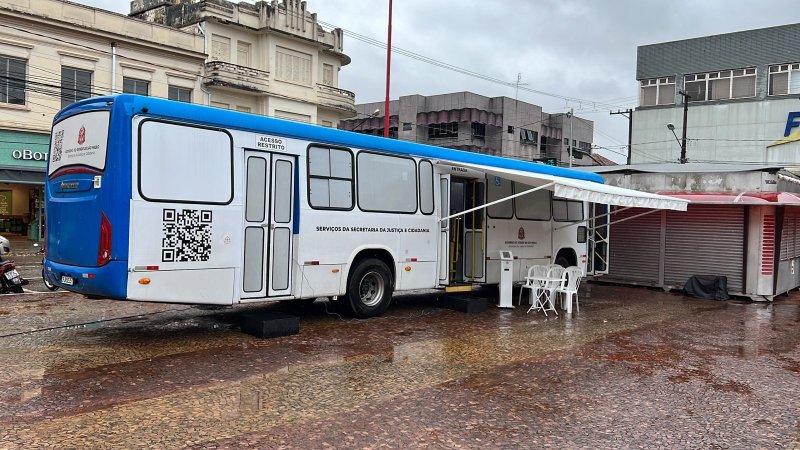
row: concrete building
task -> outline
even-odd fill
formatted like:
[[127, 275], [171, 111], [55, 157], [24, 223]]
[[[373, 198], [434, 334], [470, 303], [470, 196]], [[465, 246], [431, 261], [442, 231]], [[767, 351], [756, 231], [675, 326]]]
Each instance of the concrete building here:
[[674, 124], [677, 137], [682, 139], [684, 92], [690, 96], [688, 105], [686, 158], [694, 162], [727, 162], [772, 163], [780, 166], [800, 164], [800, 44], [800, 24], [786, 25], [642, 46], [638, 47], [636, 76], [639, 86], [639, 107], [633, 112], [632, 147], [631, 163], [675, 162], [679, 160], [681, 146], [667, 127], [668, 122]]
[[[593, 122], [579, 117], [570, 118], [563, 114], [547, 114], [539, 106], [506, 97], [488, 97], [468, 92], [458, 92], [431, 96], [409, 95], [390, 102], [390, 137], [410, 141], [475, 152], [527, 160], [546, 160], [557, 165], [568, 165], [567, 153], [570, 140], [575, 149], [573, 163], [577, 165], [592, 165], [591, 144], [593, 137]], [[383, 136], [385, 102], [376, 102], [356, 105], [357, 117], [340, 123], [339, 128], [352, 131]], [[574, 133], [570, 137], [570, 127]]]
[[204, 58], [202, 36], [159, 25], [131, 19], [123, 15], [60, 0], [38, 0], [34, 1], [0, 0], [0, 233], [27, 235], [32, 239], [41, 240], [44, 174], [49, 148], [49, 132], [54, 114], [69, 103], [96, 95], [105, 95], [124, 91], [201, 103], [201, 71]]
[[207, 103], [213, 106], [327, 126], [336, 126], [340, 119], [355, 115], [354, 93], [338, 88], [338, 76], [340, 68], [350, 63], [350, 58], [343, 53], [343, 31], [339, 28], [327, 32], [319, 25], [316, 15], [308, 11], [305, 1], [290, 0], [250, 3], [234, 3], [222, 0], [132, 0], [130, 17], [203, 35], [208, 58], [205, 64], [205, 75], [203, 83], [208, 95]]

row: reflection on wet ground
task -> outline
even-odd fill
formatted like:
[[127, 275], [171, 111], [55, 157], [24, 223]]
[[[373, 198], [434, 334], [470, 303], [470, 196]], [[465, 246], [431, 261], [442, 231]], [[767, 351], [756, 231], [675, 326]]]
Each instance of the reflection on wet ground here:
[[[400, 296], [384, 317], [361, 322], [328, 313], [328, 304], [320, 301], [305, 309], [283, 304], [207, 311], [187, 306], [87, 300], [69, 293], [6, 297], [0, 308], [0, 447], [260, 447], [511, 447], [673, 447], [782, 448], [800, 445], [800, 348], [800, 294], [778, 297], [774, 303], [714, 302], [643, 289], [589, 284], [581, 299], [581, 312], [569, 317], [524, 313], [527, 308], [491, 309], [479, 314], [464, 314], [439, 308], [440, 294]], [[289, 310], [301, 316], [301, 334], [261, 341], [238, 331], [236, 315], [261, 307]]]

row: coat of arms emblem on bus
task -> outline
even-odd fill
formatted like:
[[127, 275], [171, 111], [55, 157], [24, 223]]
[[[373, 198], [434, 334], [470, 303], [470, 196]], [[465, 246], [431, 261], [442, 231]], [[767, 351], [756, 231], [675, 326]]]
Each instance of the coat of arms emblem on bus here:
[[51, 152], [52, 157], [51, 158], [51, 162], [56, 162], [60, 161], [62, 153], [63, 148], [63, 144], [64, 130], [56, 132], [53, 138], [53, 148]]
[[80, 130], [79, 130], [77, 143], [80, 145], [84, 144], [86, 139], [85, 140], [86, 136], [85, 127], [81, 126]]
[[520, 227], [518, 231], [518, 239], [520, 240], [524, 240], [525, 238], [525, 231], [523, 227]]

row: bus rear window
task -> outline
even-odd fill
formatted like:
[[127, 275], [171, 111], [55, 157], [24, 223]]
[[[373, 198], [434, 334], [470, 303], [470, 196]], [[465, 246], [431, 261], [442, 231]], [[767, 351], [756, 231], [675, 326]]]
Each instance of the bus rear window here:
[[110, 115], [110, 111], [91, 111], [69, 117], [55, 124], [51, 136], [48, 176], [62, 168], [69, 166], [85, 166], [95, 169], [104, 170], [105, 166]]
[[232, 153], [232, 138], [226, 131], [150, 120], [145, 120], [140, 124], [139, 139], [139, 191], [142, 198], [152, 201], [170, 202], [218, 204], [226, 204], [231, 202], [233, 194]]

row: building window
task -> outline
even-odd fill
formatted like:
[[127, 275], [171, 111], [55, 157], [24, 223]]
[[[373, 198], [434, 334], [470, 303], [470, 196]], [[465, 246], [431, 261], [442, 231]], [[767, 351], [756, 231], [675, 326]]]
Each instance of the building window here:
[[305, 123], [311, 123], [311, 116], [287, 111], [277, 110], [277, 108], [274, 112], [274, 117], [281, 119], [288, 120]]
[[250, 67], [251, 65], [251, 57], [250, 59], [251, 51], [251, 44], [243, 41], [238, 41], [237, 46], [237, 64], [241, 66]]
[[671, 77], [664, 77], [645, 80], [640, 80], [640, 106], [644, 106], [667, 105], [675, 103], [675, 76]]
[[149, 86], [150, 82], [146, 80], [135, 79], [133, 78], [123, 77], [123, 93], [142, 95], [146, 96], [149, 95]]
[[168, 96], [169, 100], [191, 103], [192, 95], [192, 89], [175, 86], [170, 85], [168, 88]]
[[276, 75], [276, 79], [305, 85], [311, 85], [311, 65], [312, 59], [311, 55], [280, 47], [277, 47]]
[[451, 123], [434, 124], [428, 125], [428, 138], [431, 139], [454, 138], [458, 138], [458, 122], [449, 122]]
[[0, 56], [0, 103], [4, 103], [22, 105], [26, 104], [26, 70], [27, 60], [16, 59]]
[[333, 66], [328, 64], [323, 64], [323, 84], [328, 86], [332, 86], [334, 85], [333, 80]]
[[690, 96], [689, 101], [703, 101], [755, 97], [756, 73], [756, 68], [747, 68], [743, 69], [729, 70], [699, 74], [685, 75], [685, 92]]
[[796, 94], [800, 93], [800, 63], [794, 63], [790, 64], [776, 65], [769, 67], [769, 95], [781, 95]]
[[251, 113], [252, 109], [248, 106], [237, 105], [236, 107], [236, 111], [248, 113]]
[[471, 134], [473, 138], [485, 138], [486, 132], [486, 124], [475, 122], [471, 122]]
[[216, 108], [225, 109], [230, 109], [230, 105], [227, 103], [212, 101], [211, 102], [211, 106]]
[[213, 34], [212, 35], [212, 41], [210, 59], [218, 61], [228, 62], [230, 58], [230, 38]]
[[536, 131], [524, 129], [520, 128], [520, 143], [530, 145], [536, 145], [538, 142], [538, 132]]
[[92, 96], [92, 72], [90, 71], [67, 67], [62, 67], [61, 72], [61, 107], [63, 108], [71, 104], [80, 100], [86, 99]]

